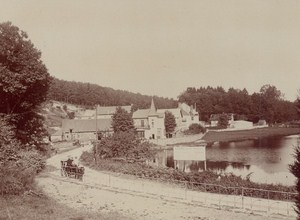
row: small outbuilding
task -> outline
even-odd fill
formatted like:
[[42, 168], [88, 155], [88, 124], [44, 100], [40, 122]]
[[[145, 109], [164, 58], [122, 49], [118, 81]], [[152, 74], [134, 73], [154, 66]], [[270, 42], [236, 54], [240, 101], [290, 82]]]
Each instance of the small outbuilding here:
[[236, 120], [238, 121], [233, 121], [230, 126], [231, 128], [240, 129], [252, 129], [253, 127], [253, 122], [241, 120]]

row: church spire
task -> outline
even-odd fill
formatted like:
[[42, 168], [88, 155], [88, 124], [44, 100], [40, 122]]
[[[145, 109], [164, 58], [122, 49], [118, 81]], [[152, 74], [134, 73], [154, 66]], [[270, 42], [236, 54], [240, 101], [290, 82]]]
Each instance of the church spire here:
[[149, 115], [155, 115], [156, 113], [156, 109], [153, 98], [152, 97], [151, 106], [149, 111]]

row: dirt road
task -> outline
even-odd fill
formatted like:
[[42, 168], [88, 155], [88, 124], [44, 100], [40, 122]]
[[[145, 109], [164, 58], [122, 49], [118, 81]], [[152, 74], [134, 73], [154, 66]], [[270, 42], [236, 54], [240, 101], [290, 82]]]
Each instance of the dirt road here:
[[[271, 219], [271, 217], [254, 215], [230, 210], [220, 210], [216, 208], [211, 208], [193, 205], [180, 200], [174, 200], [170, 201], [165, 198], [153, 195], [134, 192], [135, 184], [131, 184], [132, 190], [123, 190], [122, 187], [112, 186], [104, 186], [103, 181], [109, 181], [105, 173], [86, 168], [83, 182], [73, 179], [60, 176], [60, 160], [65, 160], [68, 156], [79, 157], [84, 150], [89, 150], [89, 147], [80, 148], [51, 157], [47, 162], [48, 167], [48, 171], [40, 175], [37, 179], [38, 185], [41, 186], [45, 193], [59, 202], [73, 208], [95, 212], [108, 212], [115, 211], [126, 217], [134, 219], [169, 219], [173, 220], [182, 219], [231, 219]], [[117, 177], [115, 183], [124, 184], [128, 184], [129, 182], [121, 177]], [[156, 190], [164, 190], [164, 188], [158, 189]]]

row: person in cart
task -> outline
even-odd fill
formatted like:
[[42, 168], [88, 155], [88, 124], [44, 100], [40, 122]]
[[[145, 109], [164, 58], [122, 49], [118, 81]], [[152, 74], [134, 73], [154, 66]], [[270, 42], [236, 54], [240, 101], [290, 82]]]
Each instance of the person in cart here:
[[74, 166], [73, 163], [73, 158], [71, 157], [69, 157], [67, 161], [67, 166], [70, 167]]

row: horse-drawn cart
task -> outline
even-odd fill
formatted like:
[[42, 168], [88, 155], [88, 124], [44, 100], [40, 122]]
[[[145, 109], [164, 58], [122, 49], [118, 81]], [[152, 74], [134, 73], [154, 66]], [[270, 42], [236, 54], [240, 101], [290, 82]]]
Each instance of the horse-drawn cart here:
[[71, 164], [69, 160], [65, 161], [61, 161], [61, 176], [72, 177], [76, 179], [83, 180], [84, 168], [85, 167], [80, 167], [74, 164], [73, 165], [71, 160]]

